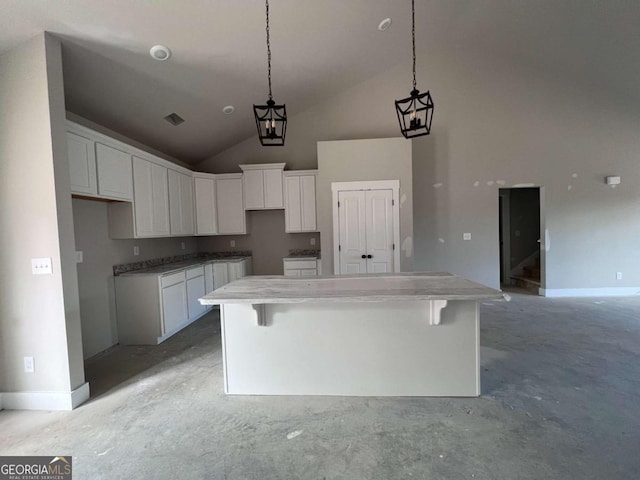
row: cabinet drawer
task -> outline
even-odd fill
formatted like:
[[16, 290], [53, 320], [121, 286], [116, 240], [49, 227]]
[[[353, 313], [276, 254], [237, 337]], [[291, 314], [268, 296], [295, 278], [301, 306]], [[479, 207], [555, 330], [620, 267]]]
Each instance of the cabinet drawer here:
[[181, 271], [176, 273], [166, 275], [161, 278], [161, 284], [163, 288], [185, 281], [185, 271]]
[[317, 267], [315, 259], [296, 260], [286, 259], [284, 262], [284, 269], [316, 269]]
[[285, 269], [284, 271], [284, 275], [287, 276], [300, 276], [300, 270], [298, 269]]
[[203, 276], [204, 274], [204, 268], [203, 266], [200, 266], [196, 267], [190, 268], [186, 270], [186, 279], [188, 280], [199, 276]]
[[300, 269], [300, 276], [317, 276], [317, 269], [313, 268], [314, 269]]

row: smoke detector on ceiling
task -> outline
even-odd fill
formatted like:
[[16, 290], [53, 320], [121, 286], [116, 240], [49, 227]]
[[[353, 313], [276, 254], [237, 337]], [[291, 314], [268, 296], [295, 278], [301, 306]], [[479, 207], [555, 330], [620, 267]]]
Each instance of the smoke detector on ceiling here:
[[231, 105], [227, 105], [229, 106], [225, 106], [222, 110], [224, 114], [229, 115], [235, 112], [235, 107]]
[[159, 61], [165, 61], [169, 59], [171, 55], [171, 51], [168, 47], [161, 45], [156, 45], [151, 48], [149, 52], [152, 58]]
[[390, 26], [392, 22], [391, 18], [385, 18], [380, 22], [378, 26], [378, 30], [383, 31], [387, 30]]

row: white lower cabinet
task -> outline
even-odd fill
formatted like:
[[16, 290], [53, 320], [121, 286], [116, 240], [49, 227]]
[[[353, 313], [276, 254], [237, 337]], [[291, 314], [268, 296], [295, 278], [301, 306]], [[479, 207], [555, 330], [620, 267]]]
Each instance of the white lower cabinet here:
[[202, 264], [165, 274], [130, 273], [115, 277], [115, 293], [119, 343], [123, 345], [155, 345], [162, 342], [208, 312], [212, 308], [201, 305], [198, 299], [218, 288], [251, 272], [251, 257], [242, 259], [206, 261]]
[[319, 274], [318, 263], [318, 259], [314, 258], [285, 258], [283, 261], [284, 276], [316, 276]]
[[186, 321], [188, 317], [187, 310], [187, 299], [184, 280], [182, 282], [163, 288], [162, 289], [162, 336], [175, 330]]

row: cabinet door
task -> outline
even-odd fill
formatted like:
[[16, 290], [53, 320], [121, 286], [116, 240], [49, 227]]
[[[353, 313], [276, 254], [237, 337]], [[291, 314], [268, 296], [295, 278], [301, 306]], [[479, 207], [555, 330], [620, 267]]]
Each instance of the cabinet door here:
[[97, 194], [95, 149], [93, 141], [72, 133], [66, 132], [68, 162], [70, 174], [70, 185], [72, 193], [95, 195]]
[[205, 295], [205, 277], [201, 275], [197, 277], [189, 279], [186, 283], [187, 287], [187, 294], [188, 316], [189, 320], [192, 320], [202, 315], [206, 310], [205, 306], [201, 305], [198, 299]]
[[248, 170], [243, 173], [244, 189], [244, 196], [245, 208], [246, 210], [257, 209], [262, 209], [265, 207], [264, 196], [264, 179], [263, 170]]
[[187, 306], [187, 300], [185, 282], [181, 282], [162, 289], [162, 302], [164, 326], [163, 335], [174, 330], [182, 324], [186, 322], [188, 317]]
[[193, 188], [193, 179], [191, 175], [181, 174], [180, 180], [181, 184], [180, 190], [181, 198], [182, 220], [182, 233], [188, 235], [195, 235], [194, 209]]
[[279, 209], [284, 208], [283, 195], [283, 190], [282, 169], [266, 169], [263, 171], [264, 177], [264, 207], [266, 208]]
[[195, 178], [195, 202], [196, 224], [196, 235], [213, 235], [218, 234], [216, 208], [216, 203], [215, 182], [213, 179]]
[[301, 231], [317, 231], [316, 216], [316, 200], [315, 175], [303, 175], [298, 178], [300, 178], [301, 224]]
[[213, 284], [215, 290], [227, 284], [228, 282], [228, 263], [213, 263], [213, 273], [214, 279]]
[[302, 208], [301, 201], [300, 180], [300, 176], [287, 176], [285, 179], [285, 190], [286, 194], [285, 213], [285, 232], [298, 232], [302, 231]]
[[300, 276], [300, 269], [285, 269], [284, 271], [284, 275], [287, 276]]
[[241, 178], [234, 178], [232, 179], [216, 179], [216, 193], [218, 212], [218, 234], [246, 234], [246, 219], [243, 204], [243, 182]]
[[133, 196], [132, 177], [132, 162], [131, 155], [106, 145], [96, 143], [96, 154], [98, 193], [101, 196], [123, 200], [131, 201]]
[[141, 237], [153, 236], [153, 185], [151, 163], [147, 161], [134, 156], [133, 161], [134, 200], [136, 236]]
[[168, 170], [169, 205], [170, 231], [172, 235], [194, 235], [193, 195], [193, 190], [192, 177], [173, 170]]
[[157, 237], [169, 234], [168, 189], [167, 182], [167, 168], [161, 166], [140, 158], [133, 156], [134, 201], [136, 237]]
[[168, 168], [152, 163], [151, 164], [152, 196], [153, 228], [154, 236], [166, 236], [170, 234], [169, 211], [168, 180]]

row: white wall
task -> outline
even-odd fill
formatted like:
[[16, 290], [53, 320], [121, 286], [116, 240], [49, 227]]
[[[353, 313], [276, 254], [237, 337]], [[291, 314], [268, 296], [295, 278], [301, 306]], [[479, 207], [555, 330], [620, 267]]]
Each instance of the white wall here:
[[[95, 200], [73, 199], [73, 209], [76, 249], [83, 252], [83, 263], [77, 264], [84, 358], [88, 358], [118, 343], [113, 276], [113, 265], [121, 264], [197, 252], [195, 237], [124, 240], [113, 240], [109, 238], [108, 221], [108, 203]], [[139, 247], [139, 255], [134, 257], [133, 250], [134, 245]], [[185, 242], [185, 250], [181, 249], [181, 242]]]
[[[73, 227], [64, 131], [64, 102], [60, 43], [52, 37], [43, 34], [0, 56], [0, 103], [2, 110], [0, 122], [0, 264], [3, 268], [0, 283], [0, 392], [48, 392], [66, 394], [84, 383], [78, 297], [74, 259]], [[33, 276], [31, 272], [31, 260], [35, 257], [52, 257], [53, 274]], [[34, 356], [35, 372], [25, 374], [23, 364], [24, 356]]]
[[[491, 58], [478, 58], [453, 50], [444, 55], [431, 54], [418, 59], [418, 88], [431, 90], [436, 105], [432, 135], [413, 140], [414, 270], [448, 270], [494, 287], [499, 286], [498, 188], [528, 183], [543, 187], [547, 235], [546, 289], [640, 287], [640, 257], [635, 239], [640, 235], [640, 223], [628, 220], [640, 217], [640, 174], [636, 157], [640, 151], [640, 114], [622, 105], [617, 98], [609, 98], [606, 90], [593, 91], [578, 79], [556, 77], [553, 72], [545, 72]], [[318, 141], [398, 136], [399, 131], [392, 101], [408, 95], [410, 88], [410, 61], [406, 62], [305, 111], [290, 115], [286, 147], [268, 149], [260, 147], [256, 135], [197, 166], [202, 170], [221, 173], [237, 171], [237, 163], [286, 161], [289, 169], [317, 167], [315, 146]], [[604, 175], [622, 175], [622, 184], [614, 190], [604, 184]], [[464, 232], [472, 233], [472, 241], [462, 241]], [[616, 282], [615, 271], [623, 271], [623, 280]]]

